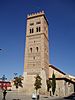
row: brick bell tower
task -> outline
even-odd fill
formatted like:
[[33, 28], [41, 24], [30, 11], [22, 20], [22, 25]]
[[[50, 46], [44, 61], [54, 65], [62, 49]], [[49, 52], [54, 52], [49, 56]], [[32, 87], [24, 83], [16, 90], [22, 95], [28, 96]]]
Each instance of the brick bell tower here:
[[44, 11], [42, 11], [42, 12], [30, 14], [31, 15], [27, 15], [27, 20], [26, 35], [26, 43], [25, 52], [24, 67], [24, 87], [25, 93], [29, 94], [33, 94], [31, 93], [34, 92], [34, 86], [35, 78], [34, 78], [38, 73], [41, 76], [42, 80], [42, 86], [40, 90], [41, 95], [42, 94], [45, 94], [46, 90], [46, 79], [48, 78], [49, 74], [49, 52], [48, 47], [49, 49], [48, 44], [48, 22], [45, 15]]

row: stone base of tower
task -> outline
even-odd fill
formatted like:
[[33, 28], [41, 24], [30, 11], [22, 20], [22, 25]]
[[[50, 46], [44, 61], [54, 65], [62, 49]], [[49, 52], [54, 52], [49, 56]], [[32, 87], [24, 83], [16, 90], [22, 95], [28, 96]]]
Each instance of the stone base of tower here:
[[45, 95], [47, 94], [47, 89], [46, 78], [46, 74], [44, 70], [41, 70], [39, 76], [40, 74], [41, 79], [42, 78], [41, 82], [42, 84], [41, 88], [39, 92], [40, 94]]
[[[22, 91], [26, 94], [29, 95], [33, 95], [31, 94], [36, 92], [35, 89], [34, 85], [35, 81], [35, 79], [36, 75], [28, 75], [27, 72], [24, 72], [24, 76], [23, 85]], [[42, 85], [40, 89], [39, 90], [39, 94], [45, 95], [46, 93], [47, 95], [47, 89], [46, 80], [46, 76], [44, 71], [41, 71], [40, 74], [41, 79], [42, 77], [42, 82], [41, 80]]]
[[34, 79], [35, 75], [27, 75], [26, 71], [25, 73], [24, 71], [24, 75], [23, 86], [23, 92], [24, 90], [25, 94], [30, 95], [35, 91], [34, 88], [35, 77]]

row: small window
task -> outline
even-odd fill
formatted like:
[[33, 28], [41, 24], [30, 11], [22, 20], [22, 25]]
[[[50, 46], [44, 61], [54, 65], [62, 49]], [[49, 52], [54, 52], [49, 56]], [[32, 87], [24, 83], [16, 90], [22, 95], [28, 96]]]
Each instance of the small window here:
[[39, 31], [40, 33], [41, 29], [39, 26]]
[[41, 31], [41, 27], [37, 27], [36, 30], [36, 32], [40, 32]]
[[36, 32], [38, 32], [38, 26], [36, 29]]
[[32, 53], [32, 48], [30, 48], [30, 52]]
[[30, 34], [32, 32], [31, 28], [30, 30]]
[[34, 33], [34, 29], [32, 29], [34, 28], [30, 29], [30, 33]]
[[34, 23], [30, 23], [30, 26], [34, 25]]
[[38, 47], [36, 47], [37, 53], [38, 51]]
[[35, 57], [32, 58], [35, 59]]
[[34, 33], [33, 27], [32, 29], [32, 33]]
[[36, 24], [40, 24], [42, 22], [36, 22]]

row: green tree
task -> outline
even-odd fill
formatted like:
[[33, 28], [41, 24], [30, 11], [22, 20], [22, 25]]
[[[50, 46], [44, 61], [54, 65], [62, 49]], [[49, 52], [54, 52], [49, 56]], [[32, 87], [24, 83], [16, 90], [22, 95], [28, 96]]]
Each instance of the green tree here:
[[56, 80], [54, 72], [53, 71], [52, 78], [52, 89], [53, 95], [54, 95], [56, 87]]
[[41, 82], [42, 78], [38, 75], [35, 77], [35, 81], [34, 85], [36, 90], [36, 94], [37, 94], [37, 90], [41, 88], [42, 83]]
[[46, 80], [47, 84], [47, 90], [49, 93], [49, 89], [51, 88], [51, 81], [48, 79]]
[[23, 78], [20, 74], [19, 78], [18, 76], [14, 77], [14, 84], [17, 90], [19, 86], [22, 87], [23, 87], [22, 83], [23, 84], [22, 82]]

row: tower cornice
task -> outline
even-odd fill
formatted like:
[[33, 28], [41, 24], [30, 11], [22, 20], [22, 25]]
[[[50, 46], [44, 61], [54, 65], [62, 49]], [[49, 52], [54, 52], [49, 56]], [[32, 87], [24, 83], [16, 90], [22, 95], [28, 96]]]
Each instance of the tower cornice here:
[[45, 15], [44, 11], [39, 12], [30, 14], [27, 15], [27, 20], [34, 18], [35, 18], [39, 17], [44, 16], [45, 19], [48, 25], [49, 25], [48, 22], [48, 21]]

